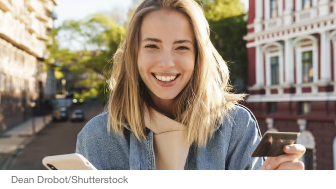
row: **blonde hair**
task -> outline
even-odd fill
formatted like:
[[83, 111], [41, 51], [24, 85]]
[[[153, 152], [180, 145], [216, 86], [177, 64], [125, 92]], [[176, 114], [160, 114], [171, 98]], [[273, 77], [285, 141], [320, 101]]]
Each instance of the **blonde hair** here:
[[116, 53], [113, 58], [114, 62], [110, 83], [111, 91], [108, 107], [109, 112], [108, 123], [108, 129], [112, 128], [114, 132], [123, 135], [124, 126], [128, 125], [134, 134], [139, 140], [146, 138], [146, 128], [144, 122], [144, 107], [151, 107], [151, 100], [146, 86], [141, 79], [137, 65], [137, 60], [139, 44], [139, 37], [142, 20], [148, 13], [162, 9], [174, 10], [187, 16], [196, 38], [196, 56], [194, 72], [190, 80], [186, 86], [174, 100], [173, 110], [173, 114], [177, 121], [186, 126], [185, 139], [188, 143], [194, 142], [198, 145], [206, 145], [209, 138], [211, 138], [215, 129], [223, 119], [228, 110], [230, 110], [236, 102], [243, 99], [244, 95], [230, 93], [231, 87], [229, 84], [229, 71], [225, 62], [214, 47], [210, 40], [209, 25], [204, 15], [202, 8], [193, 0], [144, 0], [136, 10], [129, 24], [125, 39], [120, 45]]

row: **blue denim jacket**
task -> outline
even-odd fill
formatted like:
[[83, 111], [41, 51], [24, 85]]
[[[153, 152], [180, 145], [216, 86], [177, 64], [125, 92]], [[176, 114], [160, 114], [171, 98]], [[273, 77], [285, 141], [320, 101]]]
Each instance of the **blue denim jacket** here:
[[[261, 134], [256, 120], [252, 113], [245, 107], [241, 105], [236, 105], [234, 109], [226, 117], [216, 130], [214, 134], [205, 147], [197, 147], [193, 144], [191, 144], [184, 169], [198, 170], [232, 170], [259, 169], [264, 162], [264, 158], [255, 158], [249, 157], [252, 153], [261, 139]], [[76, 153], [82, 154], [85, 157], [98, 169], [111, 170], [155, 170], [155, 159], [153, 143], [153, 132], [147, 128], [147, 138], [139, 141], [131, 131], [126, 127], [125, 132], [125, 138], [116, 134], [112, 131], [108, 134], [107, 127], [108, 111], [95, 117], [89, 121], [78, 135], [76, 147]]]

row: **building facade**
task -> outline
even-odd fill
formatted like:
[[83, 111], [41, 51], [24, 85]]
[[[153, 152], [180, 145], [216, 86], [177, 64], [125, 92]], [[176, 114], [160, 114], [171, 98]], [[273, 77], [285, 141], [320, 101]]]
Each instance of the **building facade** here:
[[47, 71], [43, 62], [47, 54], [46, 50], [47, 44], [52, 42], [47, 34], [53, 27], [54, 14], [53, 9], [56, 4], [55, 0], [0, 0], [0, 134], [13, 126], [25, 120], [31, 116], [33, 111], [39, 113], [43, 112], [43, 104], [47, 98], [52, 98], [55, 94], [56, 90], [54, 86], [55, 78], [52, 71]]
[[263, 133], [267, 131], [300, 132], [297, 143], [302, 144], [306, 147], [307, 151], [302, 159], [305, 163], [307, 169], [336, 169], [336, 40], [336, 0], [249, 0], [248, 33], [244, 38], [247, 42], [249, 73], [249, 94], [246, 105], [252, 110], [256, 117]]

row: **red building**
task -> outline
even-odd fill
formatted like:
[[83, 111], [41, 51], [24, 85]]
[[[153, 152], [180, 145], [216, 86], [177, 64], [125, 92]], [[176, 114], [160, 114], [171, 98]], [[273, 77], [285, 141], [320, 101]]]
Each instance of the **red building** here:
[[244, 38], [247, 42], [249, 64], [249, 79], [248, 83], [250, 94], [247, 100], [247, 106], [252, 110], [256, 117], [263, 133], [270, 130], [284, 132], [300, 132], [301, 134], [296, 143], [306, 145], [307, 151], [302, 159], [305, 163], [307, 169], [336, 169], [336, 0], [249, 0], [248, 26], [248, 33]]

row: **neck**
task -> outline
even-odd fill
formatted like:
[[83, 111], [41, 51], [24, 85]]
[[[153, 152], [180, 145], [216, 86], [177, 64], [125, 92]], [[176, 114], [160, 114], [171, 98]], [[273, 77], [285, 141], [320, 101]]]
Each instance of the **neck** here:
[[172, 119], [174, 119], [173, 112], [173, 100], [171, 99], [160, 99], [156, 96], [153, 94], [151, 94], [151, 95], [154, 105], [153, 109], [154, 108], [159, 112], [164, 115]]

